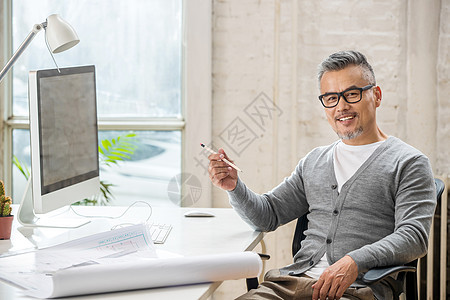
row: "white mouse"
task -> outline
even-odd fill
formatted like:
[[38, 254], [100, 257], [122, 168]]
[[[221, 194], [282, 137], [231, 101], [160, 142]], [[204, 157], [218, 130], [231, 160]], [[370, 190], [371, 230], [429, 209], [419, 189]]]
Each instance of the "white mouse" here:
[[194, 211], [189, 211], [184, 214], [185, 217], [214, 217], [215, 215], [209, 212], [203, 211], [196, 211], [192, 210]]

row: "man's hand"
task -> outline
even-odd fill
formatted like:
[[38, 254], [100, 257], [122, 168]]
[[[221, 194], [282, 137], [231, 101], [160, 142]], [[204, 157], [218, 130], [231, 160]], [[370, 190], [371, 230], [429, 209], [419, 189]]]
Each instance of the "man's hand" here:
[[238, 175], [236, 170], [223, 161], [222, 162], [222, 158], [226, 158], [229, 161], [233, 163], [233, 161], [229, 159], [223, 149], [219, 149], [218, 154], [211, 154], [208, 158], [210, 162], [208, 169], [210, 179], [214, 185], [225, 190], [230, 191], [234, 190], [237, 184]]
[[356, 279], [358, 275], [358, 269], [356, 264], [351, 257], [346, 255], [335, 263], [327, 268], [322, 274], [319, 278], [317, 282], [312, 286], [313, 290], [313, 295], [312, 299], [315, 300], [322, 299], [320, 300], [331, 299], [340, 299], [343, 295], [345, 291]]

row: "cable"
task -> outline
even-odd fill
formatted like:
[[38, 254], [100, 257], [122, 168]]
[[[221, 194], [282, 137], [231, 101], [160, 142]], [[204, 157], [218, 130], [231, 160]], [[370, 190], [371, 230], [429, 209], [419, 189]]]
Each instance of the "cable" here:
[[[70, 209], [77, 215], [86, 218], [101, 218], [114, 219], [118, 219], [124, 216], [128, 211], [131, 207], [139, 203], [145, 204], [146, 205], [150, 208], [150, 212], [149, 215], [145, 221], [147, 223], [152, 215], [152, 206], [148, 203], [144, 201], [135, 201], [135, 202], [128, 206], [128, 207], [121, 215], [112, 217], [113, 216], [102, 216], [84, 215], [77, 212], [76, 212], [72, 205], [70, 205]], [[136, 224], [130, 223], [121, 223], [123, 224], [119, 224], [112, 226], [111, 230], [115, 229], [119, 227], [135, 225]]]

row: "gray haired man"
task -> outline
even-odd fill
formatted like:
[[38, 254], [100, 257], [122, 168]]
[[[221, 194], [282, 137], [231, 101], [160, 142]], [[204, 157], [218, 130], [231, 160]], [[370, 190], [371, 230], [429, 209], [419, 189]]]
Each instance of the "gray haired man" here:
[[316, 148], [301, 159], [292, 174], [271, 191], [261, 195], [252, 192], [239, 178], [236, 171], [223, 162], [222, 158], [229, 159], [222, 148], [218, 154], [210, 155], [209, 175], [213, 184], [227, 191], [232, 205], [242, 218], [257, 230], [272, 231], [308, 212], [308, 228], [305, 232], [306, 237], [292, 264], [276, 270], [270, 270], [258, 288], [243, 295], [238, 299], [391, 299], [392, 295], [389, 288], [380, 283], [367, 288], [361, 281], [362, 274], [370, 268], [407, 263], [426, 254], [428, 237], [436, 202], [433, 176], [429, 160], [421, 152], [395, 137], [386, 135], [377, 125], [376, 112], [382, 101], [381, 87], [377, 86], [373, 70], [363, 54], [355, 51], [345, 51], [332, 54], [319, 65], [320, 100], [329, 123], [340, 139], [330, 145]]

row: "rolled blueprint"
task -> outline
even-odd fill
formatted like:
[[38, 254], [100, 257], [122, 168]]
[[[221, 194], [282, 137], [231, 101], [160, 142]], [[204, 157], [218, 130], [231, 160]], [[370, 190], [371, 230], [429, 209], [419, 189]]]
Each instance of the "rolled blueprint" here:
[[50, 298], [130, 290], [152, 288], [230, 280], [244, 278], [256, 277], [262, 272], [262, 263], [258, 254], [250, 252], [232, 253], [186, 257], [146, 259], [123, 263], [99, 264], [70, 268], [57, 271], [51, 275], [43, 276], [39, 285], [40, 289], [24, 291], [28, 295], [41, 298]]

